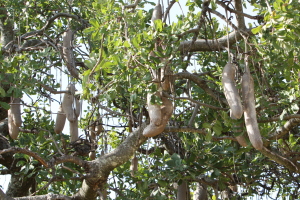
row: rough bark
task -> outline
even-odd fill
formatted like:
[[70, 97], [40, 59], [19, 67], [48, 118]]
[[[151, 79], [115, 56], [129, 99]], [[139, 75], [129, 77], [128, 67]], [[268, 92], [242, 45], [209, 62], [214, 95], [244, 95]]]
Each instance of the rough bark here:
[[[29, 194], [29, 190], [33, 185], [35, 182], [35, 176], [27, 177], [22, 174], [16, 174], [12, 173], [11, 176], [10, 182], [7, 189], [6, 194], [8, 196], [15, 197], [19, 197], [28, 196]], [[29, 171], [28, 173], [30, 173]]]
[[193, 200], [208, 200], [207, 191], [207, 186], [205, 184], [201, 184], [197, 182], [196, 185], [196, 191], [194, 193]]
[[178, 186], [177, 191], [177, 200], [188, 200], [190, 199], [190, 195], [189, 188], [187, 181], [182, 181], [182, 183]]
[[132, 132], [128, 136], [115, 150], [100, 157], [93, 161], [90, 161], [89, 164], [90, 175], [82, 184], [82, 186], [74, 197], [79, 200], [91, 200], [96, 199], [97, 194], [97, 190], [105, 186], [108, 177], [111, 171], [115, 168], [121, 165], [127, 161], [132, 157], [134, 153], [139, 147], [142, 144], [148, 139], [142, 135], [143, 130], [146, 126], [145, 122], [141, 127]]

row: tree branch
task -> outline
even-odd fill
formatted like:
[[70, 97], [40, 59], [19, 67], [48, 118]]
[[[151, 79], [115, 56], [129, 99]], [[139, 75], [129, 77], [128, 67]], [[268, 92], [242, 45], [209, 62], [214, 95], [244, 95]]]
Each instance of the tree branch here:
[[276, 121], [285, 120], [289, 120], [295, 118], [300, 118], [300, 114], [295, 114], [293, 115], [287, 115], [282, 118], [282, 119], [279, 117], [273, 117], [268, 119], [264, 119], [258, 120], [258, 123], [264, 123]]
[[185, 78], [190, 80], [197, 84], [200, 88], [201, 88], [209, 95], [215, 100], [217, 101], [221, 101], [224, 105], [228, 105], [228, 104], [226, 100], [227, 99], [221, 98], [217, 95], [216, 95], [214, 90], [210, 89], [205, 80], [202, 79], [197, 76], [199, 75], [195, 75], [188, 72], [179, 72], [181, 73], [174, 74], [174, 77], [178, 79], [180, 79]]
[[45, 195], [32, 196], [24, 197], [19, 197], [13, 199], [15, 200], [72, 200], [72, 198], [64, 195], [58, 194], [54, 194], [50, 193]]
[[237, 27], [228, 19], [223, 15], [217, 11], [209, 8], [208, 10], [209, 12], [214, 14], [225, 21], [227, 23], [235, 30], [238, 31], [238, 27]]
[[229, 110], [229, 108], [224, 108], [218, 107], [211, 105], [203, 103], [200, 102], [187, 97], [173, 97], [173, 99], [177, 100], [181, 99], [188, 100], [197, 104], [198, 105], [214, 109], [219, 110]]
[[300, 118], [295, 118], [291, 119], [284, 124], [285, 125], [270, 135], [268, 139], [272, 140], [281, 138], [285, 135], [293, 128], [299, 124], [300, 124]]
[[50, 167], [51, 167], [58, 164], [63, 163], [69, 162], [72, 163], [76, 164], [84, 168], [84, 169], [88, 169], [89, 167], [88, 161], [85, 161], [77, 157], [68, 155], [63, 155], [65, 156], [57, 157], [53, 157], [50, 161], [48, 165]]
[[14, 200], [14, 198], [9, 197], [3, 192], [1, 188], [0, 189], [0, 199], [3, 200]]
[[146, 126], [146, 123], [143, 123], [139, 128], [129, 134], [127, 138], [114, 150], [111, 152], [99, 157], [98, 159], [89, 162], [89, 168], [90, 176], [82, 182], [82, 186], [78, 192], [73, 198], [80, 199], [93, 199], [97, 196], [97, 192], [96, 188], [101, 187], [105, 184], [110, 173], [113, 169], [125, 163], [132, 157], [134, 153], [147, 139], [147, 138], [141, 134]]
[[[217, 39], [201, 39], [194, 41], [196, 42], [190, 41], [184, 41], [180, 43], [179, 48], [178, 50], [182, 53], [190, 52], [203, 51], [216, 51], [225, 50], [227, 47], [227, 35]], [[243, 38], [241, 34], [235, 31], [233, 31], [228, 35], [229, 39], [229, 45], [231, 48], [233, 44], [234, 44]], [[244, 33], [251, 34], [251, 30], [246, 30], [246, 32]]]
[[300, 173], [298, 166], [294, 163], [288, 159], [274, 152], [273, 152], [265, 147], [263, 147], [260, 151], [262, 154], [274, 161], [284, 166], [292, 172]]
[[244, 13], [243, 10], [243, 5], [241, 0], [234, 0], [234, 2], [235, 8], [238, 13], [236, 13], [237, 25], [238, 28], [242, 30], [245, 30], [246, 28], [245, 24], [244, 15], [240, 15], [240, 13]]
[[47, 162], [36, 153], [29, 150], [17, 147], [10, 147], [12, 148], [0, 150], [0, 155], [2, 154], [11, 152], [16, 153], [22, 153], [30, 156], [34, 158], [40, 162], [41, 164], [47, 168], [48, 168], [48, 166]]
[[163, 19], [163, 23], [166, 23], [167, 15], [169, 14], [170, 10], [172, 7], [176, 2], [175, 0], [172, 0], [169, 4], [165, 12], [164, 13]]
[[38, 35], [42, 35], [45, 30], [49, 28], [51, 24], [55, 21], [55, 19], [62, 17], [74, 19], [78, 21], [80, 21], [84, 24], [89, 24], [87, 20], [81, 19], [79, 16], [70, 14], [68, 13], [57, 13], [59, 14], [55, 14], [54, 16], [47, 20], [46, 24], [39, 30], [34, 31], [24, 34], [21, 36], [20, 37], [21, 40], [25, 39]]
[[[198, 129], [190, 127], [173, 127], [167, 126], [164, 131], [165, 132], [183, 132], [200, 133], [202, 135], [207, 135], [207, 132], [202, 129]], [[235, 138], [230, 136], [216, 137], [213, 136], [212, 139], [214, 141], [227, 140], [238, 141]]]

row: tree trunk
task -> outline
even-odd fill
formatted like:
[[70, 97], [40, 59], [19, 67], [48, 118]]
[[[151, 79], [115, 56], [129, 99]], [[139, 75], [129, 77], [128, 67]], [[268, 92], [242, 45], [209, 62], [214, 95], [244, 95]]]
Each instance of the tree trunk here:
[[208, 200], [207, 191], [207, 186], [205, 184], [201, 184], [197, 182], [196, 185], [196, 191], [194, 193], [193, 200]]
[[189, 200], [190, 198], [189, 187], [187, 182], [185, 181], [184, 181], [178, 186], [177, 191], [177, 200]]

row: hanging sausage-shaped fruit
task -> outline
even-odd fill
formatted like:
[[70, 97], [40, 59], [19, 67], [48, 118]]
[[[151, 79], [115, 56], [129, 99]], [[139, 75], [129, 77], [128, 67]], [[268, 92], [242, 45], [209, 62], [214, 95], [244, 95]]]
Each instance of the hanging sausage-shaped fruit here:
[[54, 132], [55, 130], [55, 133], [59, 134], [63, 131], [65, 124], [66, 120], [66, 116], [62, 108], [62, 105], [60, 105], [58, 110], [57, 113], [55, 125]]
[[66, 90], [69, 92], [67, 93], [65, 93], [63, 99], [62, 104], [62, 108], [65, 114], [66, 114], [66, 118], [67, 118], [69, 122], [73, 122], [78, 119], [77, 118], [75, 111], [75, 109], [73, 107], [75, 99], [75, 85], [73, 84], [69, 84]]
[[239, 119], [242, 117], [243, 113], [243, 108], [241, 102], [241, 101], [236, 85], [235, 80], [236, 68], [234, 64], [232, 63], [227, 63], [224, 68], [222, 74], [222, 83], [225, 96], [230, 108], [230, 114], [231, 118], [235, 119]]
[[13, 119], [13, 113], [12, 115], [10, 108], [8, 111], [8, 125], [9, 133], [10, 137], [14, 140], [17, 139], [19, 132], [19, 127], [15, 125], [15, 123]]
[[257, 120], [255, 106], [255, 105], [254, 84], [253, 79], [250, 73], [250, 71], [247, 65], [246, 64], [246, 69], [244, 74], [242, 77], [242, 96], [244, 104], [244, 118], [247, 131], [248, 135], [249, 138], [251, 143], [255, 149], [260, 150], [263, 148], [263, 143], [258, 125]]
[[21, 110], [21, 99], [19, 98], [14, 98], [11, 103], [12, 104], [10, 104], [11, 116], [13, 119], [14, 124], [18, 127], [20, 127], [22, 125]]
[[153, 95], [157, 95], [162, 101], [162, 105], [154, 104], [153, 105], [149, 99], [151, 99], [151, 93], [150, 95], [149, 93], [147, 102], [148, 104], [149, 116], [150, 120], [150, 124], [144, 129], [143, 134], [144, 136], [149, 137], [153, 137], [163, 132], [167, 123], [171, 116], [173, 111], [173, 107], [172, 102], [168, 99], [164, 97], [160, 97], [160, 95], [156, 94], [152, 94]]

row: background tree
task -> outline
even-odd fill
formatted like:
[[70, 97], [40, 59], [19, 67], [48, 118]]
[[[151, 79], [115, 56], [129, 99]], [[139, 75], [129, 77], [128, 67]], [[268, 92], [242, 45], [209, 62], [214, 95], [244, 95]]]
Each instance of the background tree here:
[[[146, 1], [125, 2], [121, 1], [64, 1], [60, 0], [43, 1], [1, 0], [0, 5], [1, 57], [0, 112], [0, 154], [1, 174], [12, 174], [7, 191], [0, 190], [1, 199], [189, 199], [243, 199], [255, 195], [268, 196], [272, 194], [285, 199], [299, 199], [299, 126], [300, 121], [299, 98], [299, 14], [300, 6], [297, 1], [274, 0], [268, 1], [189, 1], [185, 2], [163, 1], [158, 4]], [[234, 67], [234, 80], [229, 80], [232, 85], [237, 87], [237, 95], [242, 96], [248, 84], [241, 85], [242, 76], [246, 74], [253, 77], [255, 101], [250, 98], [242, 98], [243, 111], [247, 113], [248, 103], [255, 107], [258, 128], [252, 133], [246, 130], [243, 117], [237, 120], [231, 113], [223, 91], [224, 67], [229, 61]], [[247, 131], [256, 138], [261, 135], [262, 145], [255, 145], [248, 140]], [[19, 115], [12, 111], [22, 105], [22, 124], [16, 123]], [[242, 11], [247, 6], [255, 7], [256, 15]], [[144, 137], [146, 130], [156, 132], [153, 138]], [[174, 7], [178, 4], [187, 12], [177, 13]], [[246, 26], [245, 19], [252, 19], [251, 23]], [[247, 129], [249, 124], [246, 117]]]

